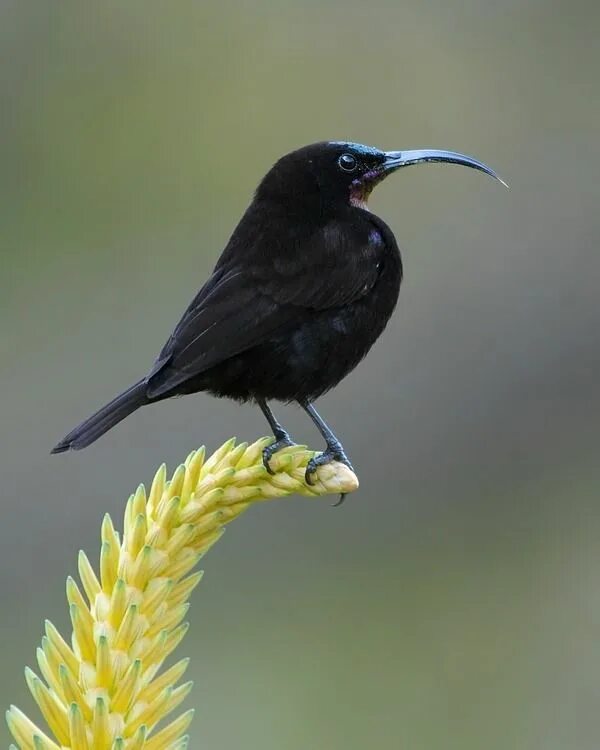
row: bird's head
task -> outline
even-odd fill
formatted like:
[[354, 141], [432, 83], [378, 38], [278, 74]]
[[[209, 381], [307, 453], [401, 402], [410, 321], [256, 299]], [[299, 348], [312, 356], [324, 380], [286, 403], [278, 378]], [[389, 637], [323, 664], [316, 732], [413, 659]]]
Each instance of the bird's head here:
[[426, 149], [399, 151], [383, 151], [373, 147], [350, 142], [329, 141], [309, 145], [292, 152], [279, 159], [260, 184], [257, 192], [258, 196], [283, 201], [289, 205], [300, 205], [317, 200], [321, 206], [343, 202], [361, 208], [366, 208], [368, 198], [374, 187], [390, 174], [405, 166], [429, 162], [440, 162], [458, 164], [479, 170], [503, 182], [490, 167], [464, 154], [444, 150]]

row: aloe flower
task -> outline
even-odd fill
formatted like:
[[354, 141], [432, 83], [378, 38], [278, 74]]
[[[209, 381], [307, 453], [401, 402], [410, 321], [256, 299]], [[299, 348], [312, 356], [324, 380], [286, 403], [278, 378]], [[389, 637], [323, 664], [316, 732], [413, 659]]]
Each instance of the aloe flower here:
[[221, 536], [225, 525], [242, 513], [253, 503], [296, 493], [311, 497], [352, 491], [359, 486], [355, 475], [345, 466], [336, 462], [319, 468], [315, 486], [308, 487], [304, 481], [304, 470], [313, 453], [295, 445], [282, 451], [271, 460], [277, 474], [269, 476], [262, 464], [262, 451], [270, 439], [236, 445], [232, 438], [206, 460], [203, 448], [192, 453], [168, 481], [164, 464], [157, 472], [148, 495], [143, 485], [130, 497], [125, 510], [122, 539], [108, 515], [102, 521], [100, 570], [97, 576], [84, 552], [79, 553], [80, 588], [73, 578], [67, 579], [67, 596], [73, 631], [70, 645], [49, 621], [36, 658], [41, 676], [26, 668], [26, 681], [51, 733], [44, 732], [14, 705], [7, 713], [7, 724], [20, 750], [184, 750], [189, 742], [185, 734], [194, 713], [190, 709], [168, 723], [162, 721], [180, 706], [191, 691], [192, 682], [180, 682], [189, 663], [184, 658], [166, 670], [160, 670], [165, 660], [175, 650], [187, 632], [186, 616], [190, 594], [202, 578], [202, 571], [193, 572], [200, 559]]

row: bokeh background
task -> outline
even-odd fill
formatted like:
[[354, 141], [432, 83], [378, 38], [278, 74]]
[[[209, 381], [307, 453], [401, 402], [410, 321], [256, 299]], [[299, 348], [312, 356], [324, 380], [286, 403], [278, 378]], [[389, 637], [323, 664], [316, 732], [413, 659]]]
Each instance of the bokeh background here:
[[[48, 451], [71, 427], [146, 371], [188, 301], [209, 272], [261, 176], [281, 153], [317, 139], [352, 139], [394, 149], [432, 146], [469, 152], [491, 164], [511, 185], [510, 193], [483, 175], [456, 167], [429, 165], [400, 172], [378, 189], [370, 204], [396, 230], [407, 271], [397, 314], [368, 359], [318, 406], [343, 440], [361, 476], [361, 490], [341, 508], [297, 498], [256, 508], [234, 524], [205, 561], [206, 575], [192, 602], [190, 633], [178, 653], [192, 656], [193, 748], [409, 748], [413, 750], [592, 750], [600, 745], [600, 178], [600, 10], [592, 0], [426, 0], [354, 2], [157, 2], [150, 0], [45, 3], [10, 0], [0, 3], [0, 209], [2, 217], [0, 291], [0, 706], [15, 702], [35, 714], [21, 671], [33, 663], [45, 616], [68, 632], [63, 579], [75, 569], [79, 547], [97, 557], [100, 520], [106, 511], [119, 518], [126, 496], [164, 460], [172, 467], [201, 442], [213, 448], [232, 435], [251, 440], [267, 431], [260, 411], [197, 395], [138, 412], [87, 452], [51, 458]], [[301, 412], [285, 407], [277, 413], [297, 438], [320, 448], [320, 439]]]

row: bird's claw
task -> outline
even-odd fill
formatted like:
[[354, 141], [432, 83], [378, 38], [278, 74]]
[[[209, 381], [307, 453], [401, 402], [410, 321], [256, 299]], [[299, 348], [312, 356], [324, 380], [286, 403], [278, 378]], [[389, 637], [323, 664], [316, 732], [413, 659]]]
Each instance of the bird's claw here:
[[[312, 475], [317, 471], [318, 467], [336, 461], [344, 464], [354, 473], [354, 468], [344, 452], [341, 448], [328, 447], [324, 452], [310, 459], [307, 465], [305, 473], [305, 480], [308, 485], [314, 486], [315, 482]], [[338, 501], [333, 507], [336, 507], [342, 504], [346, 495], [342, 492]]]
[[286, 447], [296, 445], [289, 435], [290, 434], [284, 433], [283, 435], [277, 436], [273, 443], [264, 448], [262, 455], [263, 464], [269, 474], [274, 475], [275, 473], [269, 463], [274, 454]]

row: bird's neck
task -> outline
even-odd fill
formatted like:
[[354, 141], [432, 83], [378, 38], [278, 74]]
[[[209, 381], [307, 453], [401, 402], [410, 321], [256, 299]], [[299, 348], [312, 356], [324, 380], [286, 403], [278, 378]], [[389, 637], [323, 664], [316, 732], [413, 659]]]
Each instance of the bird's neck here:
[[366, 197], [362, 195], [358, 194], [351, 194], [349, 200], [350, 206], [366, 211], [370, 211], [367, 200], [368, 196]]

